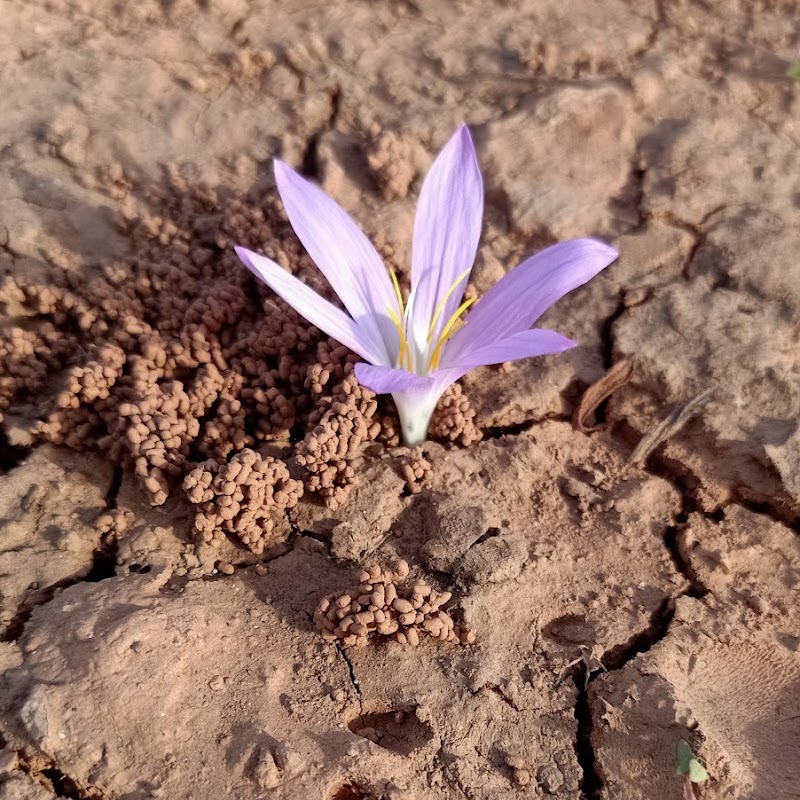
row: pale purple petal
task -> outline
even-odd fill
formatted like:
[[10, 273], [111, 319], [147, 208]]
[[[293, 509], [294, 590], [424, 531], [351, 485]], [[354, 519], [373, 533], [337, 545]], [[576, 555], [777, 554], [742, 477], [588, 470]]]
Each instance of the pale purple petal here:
[[447, 363], [457, 363], [474, 351], [530, 328], [549, 307], [564, 295], [588, 281], [617, 258], [619, 254], [608, 245], [593, 239], [577, 239], [554, 245], [527, 259], [493, 286], [468, 314], [465, 325], [454, 334], [447, 346]]
[[430, 375], [421, 375], [397, 368], [358, 363], [355, 367], [355, 374], [358, 381], [364, 386], [377, 394], [383, 394], [409, 390], [428, 391], [434, 383]]
[[236, 254], [249, 270], [266, 284], [303, 317], [322, 331], [365, 359], [380, 362], [384, 354], [381, 340], [375, 341], [375, 334], [367, 335], [358, 324], [345, 313], [319, 295], [272, 260], [241, 247], [235, 247]]
[[[414, 318], [415, 338], [426, 337], [434, 314], [439, 304], [460, 275], [473, 266], [481, 230], [483, 210], [483, 185], [478, 163], [468, 128], [462, 125], [439, 154], [424, 182], [416, 211], [412, 250], [412, 289], [418, 289]], [[459, 304], [469, 276], [465, 276], [458, 289], [451, 294], [436, 325], [438, 334]]]
[[[390, 309], [399, 315], [398, 302], [386, 267], [377, 251], [350, 216], [319, 188], [303, 178], [283, 162], [276, 160], [274, 167], [277, 187], [293, 228], [305, 248], [359, 326], [387, 343], [393, 343], [397, 338], [395, 328], [386, 312]], [[378, 363], [390, 363], [390, 346], [384, 345], [386, 352]]]
[[460, 357], [457, 364], [450, 358], [446, 348], [441, 361], [444, 367], [470, 369], [480, 366], [496, 364], [531, 357], [563, 352], [576, 346], [576, 342], [554, 331], [543, 329], [532, 329], [519, 332], [499, 341], [468, 352]]

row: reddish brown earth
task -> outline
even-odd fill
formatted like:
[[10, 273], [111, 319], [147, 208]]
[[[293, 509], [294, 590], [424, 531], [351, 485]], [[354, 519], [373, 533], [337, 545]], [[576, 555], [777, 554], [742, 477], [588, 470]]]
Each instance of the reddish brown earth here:
[[[703, 759], [711, 779], [696, 790], [702, 799], [765, 800], [800, 797], [800, 266], [799, 87], [785, 72], [800, 55], [795, 3], [776, 0], [673, 1], [327, 2], [8, 0], [0, 17], [2, 112], [0, 116], [0, 408], [4, 475], [0, 488], [0, 800], [63, 798], [319, 798], [335, 800], [532, 797], [679, 800], [676, 743], [685, 738]], [[599, 235], [620, 249], [620, 261], [549, 311], [542, 323], [581, 342], [570, 354], [474, 371], [445, 401], [422, 450], [400, 448], [392, 403], [361, 390], [348, 375], [353, 358], [256, 285], [230, 252], [233, 241], [259, 248], [324, 292], [324, 283], [298, 245], [275, 198], [269, 160], [277, 154], [315, 179], [356, 217], [392, 264], [406, 277], [415, 198], [433, 156], [462, 121], [471, 124], [486, 182], [487, 217], [472, 289], [481, 293], [525, 255], [559, 238]], [[423, 637], [416, 648], [374, 634], [363, 648], [323, 639], [313, 621], [320, 600], [353, 586], [365, 564], [393, 568], [401, 558], [410, 564], [410, 580], [453, 595], [446, 607], [463, 644]], [[633, 368], [583, 431], [571, 418], [585, 390], [626, 359]], [[690, 411], [642, 454], [641, 440], [688, 404]]]

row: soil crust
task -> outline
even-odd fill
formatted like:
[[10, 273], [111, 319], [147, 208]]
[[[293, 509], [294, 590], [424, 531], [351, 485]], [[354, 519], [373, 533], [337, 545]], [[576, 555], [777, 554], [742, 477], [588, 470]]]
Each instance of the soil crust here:
[[[776, 800], [797, 797], [800, 783], [800, 308], [797, 37], [789, 1], [599, 0], [589, 13], [579, 0], [462, 3], [185, 0], [11, 2], [0, 19], [2, 74], [0, 250], [0, 800], [193, 798], [370, 800], [687, 798], [677, 767], [677, 743], [688, 741], [710, 775], [695, 791], [701, 800]], [[465, 120], [473, 132], [487, 192], [484, 230], [468, 292], [481, 294], [527, 255], [559, 239], [599, 236], [620, 250], [619, 261], [549, 310], [540, 323], [580, 342], [566, 354], [477, 369], [446, 392], [423, 447], [402, 448], [393, 402], [359, 386], [352, 371], [358, 357], [317, 330], [249, 275], [231, 251], [235, 243], [261, 251], [332, 300], [333, 294], [294, 236], [275, 190], [270, 160], [278, 156], [313, 179], [354, 216], [407, 287], [414, 209], [422, 178], [447, 138]]]

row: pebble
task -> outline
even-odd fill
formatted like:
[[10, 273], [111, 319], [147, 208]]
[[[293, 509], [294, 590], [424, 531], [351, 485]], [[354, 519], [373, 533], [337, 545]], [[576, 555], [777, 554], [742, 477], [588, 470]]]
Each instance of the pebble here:
[[513, 754], [508, 754], [505, 758], [505, 765], [515, 770], [524, 769], [526, 766], [526, 762], [521, 756]]
[[519, 769], [515, 769], [513, 773], [513, 780], [516, 785], [521, 786], [526, 786], [530, 783], [531, 777], [530, 773], [527, 769], [521, 768]]

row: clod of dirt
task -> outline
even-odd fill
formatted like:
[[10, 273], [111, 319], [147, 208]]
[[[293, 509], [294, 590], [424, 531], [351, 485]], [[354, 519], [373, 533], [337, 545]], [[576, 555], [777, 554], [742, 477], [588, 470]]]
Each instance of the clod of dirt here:
[[411, 149], [408, 142], [392, 131], [375, 129], [367, 150], [367, 160], [375, 181], [378, 185], [385, 200], [406, 197], [410, 186], [416, 175], [416, 171], [410, 159]]
[[544, 636], [561, 644], [591, 644], [595, 639], [597, 634], [595, 626], [581, 615], [573, 614], [568, 614], [552, 620], [541, 629]]
[[420, 554], [426, 566], [435, 571], [450, 572], [456, 563], [487, 530], [488, 522], [484, 509], [476, 506], [466, 506], [453, 500], [442, 494], [436, 494], [428, 498], [423, 510], [423, 523], [427, 539], [420, 549]]
[[362, 713], [347, 724], [350, 730], [358, 735], [369, 739], [383, 748], [402, 755], [408, 755], [420, 749], [434, 739], [434, 733], [429, 723], [420, 719], [416, 708], [392, 710], [381, 712]]
[[3, 781], [0, 785], [0, 800], [53, 800], [54, 794], [28, 775], [22, 772], [15, 771], [3, 777]]
[[28, 459], [0, 481], [0, 574], [4, 575], [0, 603], [0, 628], [6, 636], [16, 636], [14, 621], [21, 622], [26, 610], [47, 599], [55, 588], [84, 577], [92, 571], [94, 551], [100, 547], [103, 531], [98, 525], [98, 517], [105, 508], [105, 496], [112, 482], [112, 469], [98, 457], [44, 446], [32, 452]]
[[291, 478], [285, 463], [270, 456], [263, 457], [253, 450], [245, 449], [236, 454], [229, 462], [208, 461], [193, 470], [184, 480], [184, 489], [190, 502], [201, 507], [195, 517], [194, 527], [198, 536], [206, 543], [221, 541], [225, 534], [233, 534], [253, 552], [259, 554], [288, 535], [288, 526], [275, 532], [276, 522], [286, 510], [295, 506], [303, 492], [302, 483]]
[[323, 598], [314, 614], [314, 620], [324, 639], [331, 641], [341, 640], [344, 644], [366, 647], [372, 635], [391, 638], [402, 644], [417, 646], [420, 642], [420, 635], [454, 643], [470, 644], [475, 641], [475, 634], [464, 626], [458, 625], [442, 607], [453, 597], [450, 592], [437, 592], [423, 581], [410, 581], [408, 563], [401, 559], [393, 570], [383, 570], [376, 564], [358, 572], [359, 585], [341, 594], [329, 595]]
[[394, 469], [390, 460], [379, 459], [357, 459], [354, 465], [358, 467], [358, 479], [350, 488], [346, 508], [341, 511], [303, 502], [290, 512], [292, 523], [296, 528], [316, 536], [330, 539], [331, 554], [338, 560], [354, 563], [363, 563], [387, 537], [398, 516], [410, 501], [403, 496], [403, 482]]
[[531, 775], [526, 760], [521, 756], [513, 754], [507, 754], [504, 760], [504, 764], [512, 770], [512, 780], [515, 785], [519, 787], [527, 786], [531, 780]]
[[126, 530], [133, 516], [132, 512], [126, 509], [117, 508], [102, 514], [98, 517], [95, 523], [96, 529], [102, 534], [107, 535], [109, 534], [115, 538]]
[[524, 536], [507, 532], [501, 532], [476, 543], [460, 558], [455, 566], [455, 574], [461, 584], [465, 585], [476, 584], [502, 583], [518, 576], [528, 560], [528, 551]]

